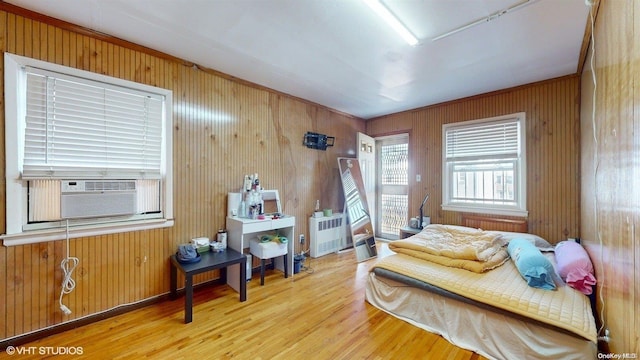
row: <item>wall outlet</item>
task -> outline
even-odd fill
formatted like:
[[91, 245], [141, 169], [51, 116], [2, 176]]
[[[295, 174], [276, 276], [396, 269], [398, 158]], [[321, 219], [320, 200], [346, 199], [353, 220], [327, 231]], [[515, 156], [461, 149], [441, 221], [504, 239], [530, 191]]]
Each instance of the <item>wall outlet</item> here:
[[299, 237], [299, 242], [300, 244], [304, 244], [305, 242], [305, 238], [304, 234], [300, 234]]

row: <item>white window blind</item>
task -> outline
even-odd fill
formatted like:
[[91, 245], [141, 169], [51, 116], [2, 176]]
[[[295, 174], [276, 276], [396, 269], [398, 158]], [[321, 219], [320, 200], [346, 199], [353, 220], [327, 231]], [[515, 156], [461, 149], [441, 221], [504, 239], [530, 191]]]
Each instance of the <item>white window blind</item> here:
[[493, 118], [446, 124], [443, 127], [443, 206], [443, 210], [473, 212], [521, 216], [526, 216], [526, 154], [524, 150], [526, 145], [525, 128], [525, 113], [518, 113]]
[[494, 158], [517, 157], [520, 151], [519, 144], [519, 122], [517, 118], [494, 122], [484, 123], [455, 127], [446, 128], [446, 154], [447, 160], [470, 160]]
[[74, 178], [161, 179], [164, 97], [160, 95], [30, 67], [27, 68], [26, 122], [22, 179], [50, 178], [55, 179]]

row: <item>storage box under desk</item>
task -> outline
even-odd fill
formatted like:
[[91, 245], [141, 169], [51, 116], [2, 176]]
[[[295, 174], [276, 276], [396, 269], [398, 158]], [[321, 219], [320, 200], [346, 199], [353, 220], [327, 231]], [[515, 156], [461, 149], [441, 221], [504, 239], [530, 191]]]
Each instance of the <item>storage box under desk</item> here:
[[[226, 225], [228, 233], [228, 246], [233, 249], [239, 252], [243, 252], [250, 247], [250, 240], [266, 234], [277, 234], [285, 237], [289, 240], [286, 245], [287, 253], [292, 255], [287, 257], [288, 268], [293, 270], [295, 226], [295, 217], [286, 215], [277, 219], [265, 218], [267, 219], [251, 219], [236, 217], [227, 217]], [[238, 266], [229, 266], [228, 284], [237, 291], [239, 290], [238, 276], [235, 275], [239, 272]], [[284, 265], [282, 257], [274, 258], [274, 264], [277, 269], [284, 271]]]

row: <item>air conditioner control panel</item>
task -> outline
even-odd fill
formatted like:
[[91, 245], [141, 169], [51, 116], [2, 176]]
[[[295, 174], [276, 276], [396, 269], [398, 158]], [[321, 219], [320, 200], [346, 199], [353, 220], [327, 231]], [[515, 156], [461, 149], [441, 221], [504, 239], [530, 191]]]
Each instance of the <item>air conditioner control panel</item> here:
[[61, 190], [63, 193], [74, 192], [84, 192], [85, 190], [85, 182], [83, 181], [72, 180], [70, 181], [64, 180], [66, 181], [61, 181]]

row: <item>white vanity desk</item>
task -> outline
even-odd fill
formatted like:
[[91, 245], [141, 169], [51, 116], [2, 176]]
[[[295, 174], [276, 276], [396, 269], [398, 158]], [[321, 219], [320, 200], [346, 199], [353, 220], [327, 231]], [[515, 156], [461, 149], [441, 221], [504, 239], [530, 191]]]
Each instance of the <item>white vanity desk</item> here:
[[[273, 219], [268, 216], [264, 220], [235, 217], [227, 217], [226, 221], [226, 225], [228, 233], [228, 246], [232, 249], [242, 253], [244, 249], [248, 249], [250, 240], [265, 234], [271, 234], [275, 233], [288, 239], [287, 248], [287, 259], [289, 276], [293, 276], [294, 251], [295, 221], [295, 216], [282, 215], [277, 219]], [[228, 267], [227, 281], [229, 285], [238, 292], [240, 288], [239, 285], [240, 274], [239, 264]], [[283, 257], [274, 258], [275, 266], [279, 270], [284, 271]]]

